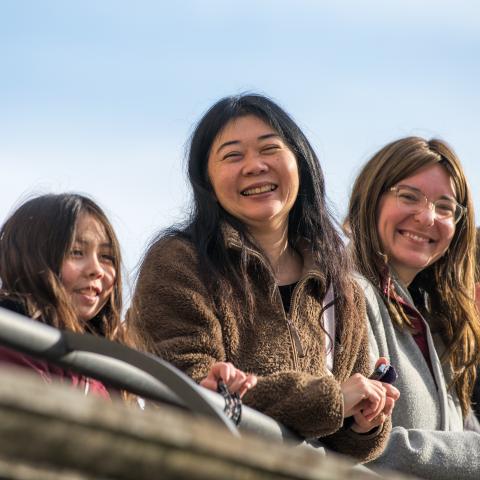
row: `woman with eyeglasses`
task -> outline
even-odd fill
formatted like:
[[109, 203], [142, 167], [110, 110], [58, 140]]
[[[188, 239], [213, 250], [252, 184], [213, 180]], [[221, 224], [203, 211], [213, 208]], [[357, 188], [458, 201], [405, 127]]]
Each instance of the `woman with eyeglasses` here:
[[394, 427], [386, 450], [374, 464], [396, 469], [425, 478], [445, 479], [458, 478], [480, 478], [480, 434], [465, 428], [464, 421], [472, 419], [470, 400], [475, 378], [475, 370], [480, 358], [480, 325], [474, 301], [475, 228], [471, 194], [458, 158], [444, 141], [409, 137], [390, 143], [373, 156], [363, 168], [354, 183], [345, 228], [350, 237], [351, 247], [366, 295], [370, 324], [371, 354], [386, 356], [396, 368], [399, 376], [396, 385], [402, 394], [391, 417]]

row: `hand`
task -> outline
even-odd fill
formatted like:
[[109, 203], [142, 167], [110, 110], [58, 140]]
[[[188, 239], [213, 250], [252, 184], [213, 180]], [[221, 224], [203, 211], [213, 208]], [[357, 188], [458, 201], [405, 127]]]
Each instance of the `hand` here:
[[257, 377], [252, 374], [248, 374], [234, 367], [234, 365], [228, 362], [216, 362], [211, 368], [206, 378], [201, 381], [199, 385], [216, 392], [218, 380], [221, 378], [228, 388], [231, 393], [237, 393], [241, 398], [249, 390], [255, 386], [257, 382]]
[[358, 373], [356, 373], [341, 385], [344, 403], [344, 417], [349, 417], [363, 411], [363, 415], [369, 420], [375, 417], [381, 413], [385, 407], [386, 395], [386, 390], [381, 382], [369, 379]]
[[[388, 416], [390, 416], [393, 410], [395, 403], [400, 396], [400, 392], [393, 386], [387, 383], [381, 382], [386, 394], [385, 404], [381, 413], [375, 417], [368, 415], [368, 411], [363, 410], [353, 415], [355, 423], [351, 427], [356, 433], [365, 433], [382, 424]], [[388, 363], [388, 361], [385, 357], [381, 357], [376, 361], [375, 369], [379, 367], [381, 364]]]
[[[383, 424], [387, 417], [392, 413], [395, 402], [394, 398], [387, 395], [385, 402], [385, 406], [382, 412], [377, 416], [369, 420], [364, 416], [362, 411], [358, 412], [359, 413], [353, 415], [354, 421], [353, 425], [351, 427], [352, 430], [358, 433], [366, 433]], [[396, 392], [399, 391], [395, 388]]]
[[[344, 417], [348, 417], [356, 414], [362, 412], [363, 416], [369, 421], [378, 416], [385, 409], [386, 397], [392, 398], [395, 401], [400, 395], [399, 391], [391, 385], [375, 380], [369, 379], [360, 374], [355, 374], [341, 385], [344, 401]], [[376, 362], [375, 368], [384, 363], [388, 363], [387, 358], [381, 357]], [[389, 400], [386, 411], [390, 414], [393, 407]]]

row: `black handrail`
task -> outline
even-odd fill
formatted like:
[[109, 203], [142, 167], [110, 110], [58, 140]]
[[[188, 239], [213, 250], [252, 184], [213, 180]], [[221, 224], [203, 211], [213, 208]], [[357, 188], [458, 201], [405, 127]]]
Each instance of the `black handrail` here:
[[[85, 333], [81, 334], [57, 329], [0, 307], [0, 344], [46, 360], [59, 366], [99, 380], [112, 386], [155, 401], [166, 402], [187, 408], [194, 413], [205, 415], [216, 421], [234, 435], [238, 435], [238, 430], [223, 412], [224, 400], [220, 395], [199, 386], [187, 376], [167, 362], [153, 355], [142, 353], [104, 338]], [[239, 429], [254, 432], [271, 438], [284, 439], [301, 443], [302, 439], [283, 425], [253, 409], [243, 406], [242, 420]]]

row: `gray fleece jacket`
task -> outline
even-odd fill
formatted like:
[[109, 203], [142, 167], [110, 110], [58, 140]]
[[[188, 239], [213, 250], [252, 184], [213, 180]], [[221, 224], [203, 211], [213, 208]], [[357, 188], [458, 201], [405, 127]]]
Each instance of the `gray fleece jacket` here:
[[[379, 356], [386, 356], [397, 370], [399, 377], [395, 385], [401, 391], [401, 397], [396, 403], [392, 418], [393, 427], [389, 442], [383, 454], [376, 460], [368, 464], [369, 467], [386, 467], [428, 479], [442, 480], [453, 479], [480, 479], [480, 434], [465, 427], [459, 402], [455, 391], [446, 391], [450, 376], [447, 365], [443, 367], [439, 358], [443, 350], [443, 344], [438, 335], [432, 333], [425, 320], [430, 357], [434, 375], [434, 379], [422, 354], [409, 331], [402, 331], [394, 327], [385, 304], [378, 291], [364, 278], [358, 279], [365, 292], [370, 327], [369, 331], [372, 362]], [[396, 292], [413, 306], [413, 301], [407, 289], [395, 281]]]

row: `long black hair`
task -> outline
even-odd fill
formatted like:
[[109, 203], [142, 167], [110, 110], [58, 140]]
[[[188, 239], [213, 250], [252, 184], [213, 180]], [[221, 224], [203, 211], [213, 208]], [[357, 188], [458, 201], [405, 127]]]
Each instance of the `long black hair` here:
[[[20, 303], [28, 315], [55, 327], [81, 332], [91, 330], [110, 339], [133, 345], [126, 337], [125, 329], [121, 321], [122, 299], [121, 256], [119, 243], [113, 228], [103, 210], [91, 199], [82, 195], [70, 193], [46, 194], [28, 200], [12, 213], [0, 229], [0, 276], [1, 284], [0, 297], [7, 297]], [[70, 299], [62, 284], [61, 275], [62, 265], [70, 250], [74, 239], [78, 219], [81, 214], [92, 215], [104, 228], [111, 244], [113, 263], [116, 274], [113, 289], [107, 301], [95, 318], [86, 323], [78, 320]]]
[[189, 239], [197, 249], [201, 272], [211, 292], [233, 290], [244, 297], [249, 307], [253, 307], [252, 294], [246, 273], [247, 254], [242, 252], [239, 272], [238, 262], [233, 262], [224, 241], [221, 224], [229, 224], [238, 232], [245, 246], [254, 243], [243, 222], [228, 213], [217, 201], [208, 174], [208, 158], [214, 141], [227, 124], [234, 119], [248, 115], [254, 115], [273, 128], [296, 156], [300, 181], [299, 192], [288, 218], [288, 242], [296, 250], [300, 241], [309, 246], [314, 260], [324, 276], [323, 295], [330, 283], [334, 286], [337, 296], [348, 303], [353, 300], [346, 292], [350, 290], [347, 286], [349, 264], [343, 243], [326, 204], [324, 177], [316, 154], [300, 128], [284, 110], [269, 98], [255, 93], [222, 98], [210, 108], [199, 121], [192, 135], [188, 152], [188, 175], [193, 191], [192, 209], [186, 227], [181, 231], [170, 231], [176, 234], [180, 233]]

